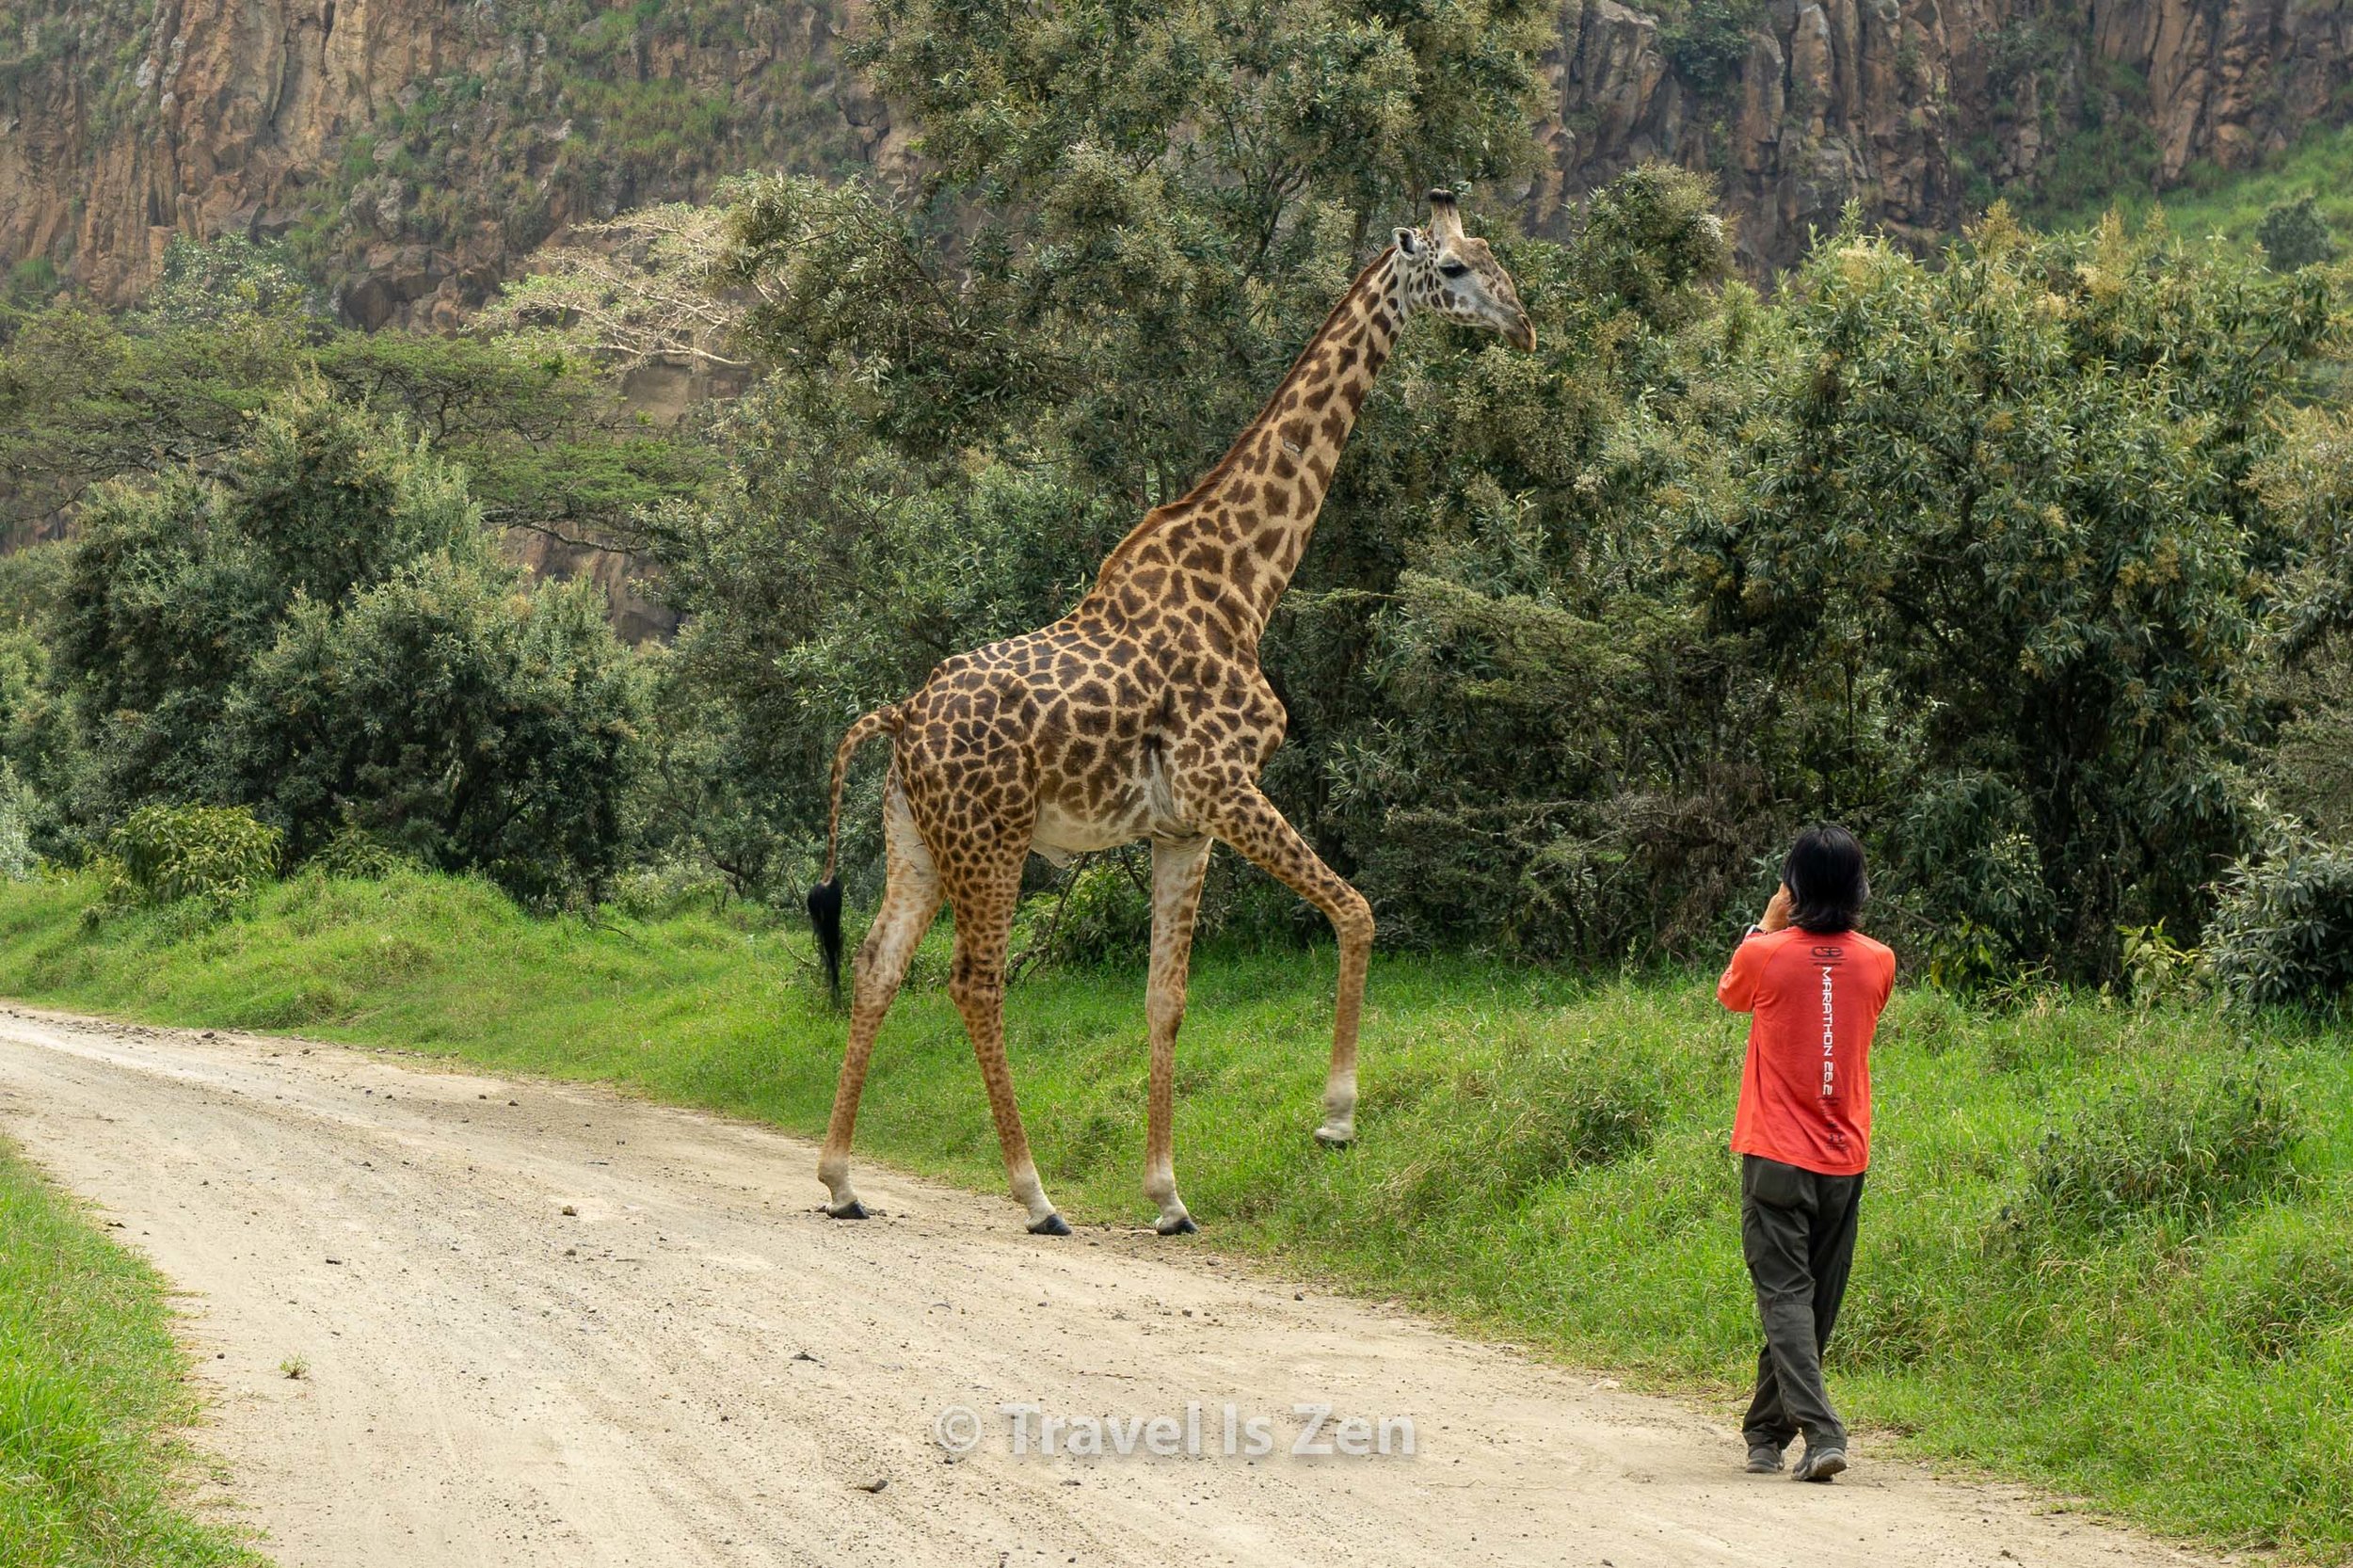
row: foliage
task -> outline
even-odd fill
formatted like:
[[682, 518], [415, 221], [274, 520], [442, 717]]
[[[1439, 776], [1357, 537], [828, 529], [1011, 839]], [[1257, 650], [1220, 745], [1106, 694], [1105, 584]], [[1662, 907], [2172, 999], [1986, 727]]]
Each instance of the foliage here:
[[311, 328], [289, 313], [230, 313], [218, 319], [178, 320], [163, 331], [134, 331], [67, 296], [24, 318], [0, 347], [0, 470], [10, 481], [0, 492], [0, 526], [12, 545], [56, 531], [95, 483], [125, 474], [152, 474], [211, 464], [243, 437], [246, 422], [280, 388]]
[[620, 802], [630, 788], [637, 708], [633, 679], [586, 585], [521, 591], [516, 571], [499, 559], [459, 473], [435, 457], [401, 420], [352, 408], [315, 386], [269, 408], [213, 479], [176, 474], [149, 488], [108, 488], [88, 512], [55, 620], [53, 680], [70, 712], [75, 740], [62, 808], [85, 837], [149, 802], [248, 804], [287, 835], [289, 854], [300, 859], [352, 824], [446, 869], [482, 867], [531, 897], [601, 879], [618, 853]]
[[132, 811], [109, 836], [108, 848], [127, 901], [159, 904], [192, 900], [214, 915], [227, 912], [276, 878], [283, 860], [284, 836], [243, 807], [150, 805]]
[[199, 1519], [186, 1492], [191, 1467], [174, 1436], [197, 1418], [184, 1353], [174, 1341], [166, 1281], [139, 1258], [108, 1243], [86, 1209], [42, 1178], [14, 1148], [0, 1144], [0, 1559], [17, 1568], [216, 1568], [263, 1563], [227, 1528]]
[[318, 320], [322, 310], [309, 280], [280, 248], [231, 233], [206, 244], [181, 233], [168, 243], [155, 283], [131, 317], [135, 328], [159, 333], [184, 328], [215, 328], [247, 319], [302, 322]]
[[1114, 961], [1128, 963], [1149, 949], [1151, 912], [1148, 865], [1137, 851], [1089, 856], [1070, 868], [1065, 887], [1056, 895], [1037, 899], [1029, 912], [1035, 930], [1036, 957], [1056, 964], [1095, 965]]
[[2260, 243], [2255, 232], [2269, 213], [2312, 200], [2312, 210], [2332, 238], [2353, 222], [2353, 184], [2345, 177], [2353, 168], [2353, 126], [2313, 125], [2283, 152], [2227, 172], [2208, 170], [2204, 179], [2162, 192], [2146, 179], [2085, 184], [2066, 202], [2039, 204], [2033, 214], [2051, 228], [2088, 226], [2112, 208], [2131, 221], [2144, 221], [2161, 212], [2168, 226], [2194, 248], [2247, 252]]
[[2185, 947], [2167, 936], [2162, 920], [2146, 927], [2127, 927], [2122, 933], [2121, 968], [2133, 1001], [2142, 1007], [2199, 1001], [2205, 988], [2204, 955], [2198, 950]]
[[2253, 1005], [2304, 1004], [2322, 1009], [2341, 1008], [2353, 994], [2353, 849], [2319, 840], [2285, 824], [2276, 825], [2256, 853], [2234, 864], [2223, 881], [2223, 890], [2206, 944], [2206, 958], [2218, 981], [2231, 994]]
[[309, 599], [293, 605], [273, 646], [255, 658], [228, 699], [217, 751], [244, 789], [284, 823], [297, 856], [356, 829], [402, 855], [442, 869], [480, 868], [520, 897], [549, 901], [578, 886], [594, 898], [618, 863], [621, 801], [632, 780], [641, 706], [627, 655], [604, 623], [601, 598], [591, 584], [554, 584], [520, 596], [507, 570], [438, 552], [333, 606]]
[[1694, 89], [1704, 102], [1721, 101], [1737, 84], [1740, 67], [1750, 54], [1752, 31], [1764, 17], [1753, 0], [1686, 0], [1665, 8], [1659, 24], [1659, 46], [1680, 80]]
[[306, 871], [318, 875], [365, 881], [380, 880], [405, 870], [419, 869], [417, 860], [395, 846], [351, 824], [337, 830], [303, 863]]
[[231, 237], [204, 246], [175, 240], [157, 285], [134, 310], [109, 318], [67, 296], [24, 315], [0, 342], [0, 525], [9, 544], [59, 532], [97, 484], [109, 479], [214, 472], [246, 439], [250, 422], [272, 401], [319, 378], [346, 401], [406, 417], [466, 471], [494, 522], [568, 535], [617, 532], [634, 508], [695, 490], [709, 477], [708, 455], [639, 421], [591, 360], [517, 335], [472, 338], [339, 331], [320, 315], [304, 280], [279, 252]]
[[2263, 730], [2253, 653], [2272, 566], [2296, 554], [2300, 541], [2246, 481], [2279, 440], [2265, 410], [2297, 392], [2301, 367], [2330, 340], [2327, 292], [2309, 277], [2273, 278], [2240, 265], [2182, 266], [2155, 233], [2132, 237], [2112, 218], [2093, 236], [2035, 239], [1997, 212], [1936, 270], [1851, 232], [1818, 252], [1794, 283], [1790, 326], [1802, 344], [1768, 381], [1741, 453], [1742, 496], [1728, 516], [1693, 531], [1696, 558], [1725, 622], [1755, 632], [1785, 673], [1869, 669], [1885, 682], [1886, 723], [1915, 729], [1895, 768], [1836, 766], [1841, 794], [1915, 802], [1886, 863], [1928, 923], [1957, 911], [2001, 933], [2014, 960], [2048, 953], [2080, 974], [2104, 971], [2126, 917], [2195, 932], [2202, 885], [2237, 846], [2246, 826], [2231, 770]]
[[[521, 252], [572, 220], [598, 218], [648, 200], [706, 195], [721, 173], [751, 167], [832, 171], [872, 153], [880, 106], [841, 77], [834, 42], [852, 14], [833, 0], [782, 8], [738, 0], [658, 5], [624, 0], [518, 0], [493, 7], [439, 8], [420, 24], [417, 67], [393, 90], [356, 95], [326, 154], [305, 159], [303, 179], [276, 191], [271, 217], [292, 222], [282, 244], [301, 271], [341, 305], [392, 248], [474, 259], [486, 232]], [[28, 120], [61, 102], [75, 104], [89, 146], [110, 132], [151, 133], [157, 107], [156, 71], [170, 69], [154, 11], [121, 0], [44, 0], [12, 8], [0, 48], [0, 88]], [[474, 303], [481, 275], [463, 265], [456, 281]], [[37, 82], [39, 91], [18, 94], [19, 80]]]
[[30, 879], [39, 870], [40, 860], [34, 845], [34, 836], [41, 816], [41, 803], [32, 788], [19, 776], [13, 762], [0, 759], [0, 876], [16, 882]]
[[2263, 248], [2268, 264], [2279, 271], [2293, 271], [2334, 259], [2337, 248], [2329, 226], [2317, 211], [2315, 195], [2309, 192], [2292, 201], [2277, 202], [2268, 207], [2255, 228], [2255, 239]]

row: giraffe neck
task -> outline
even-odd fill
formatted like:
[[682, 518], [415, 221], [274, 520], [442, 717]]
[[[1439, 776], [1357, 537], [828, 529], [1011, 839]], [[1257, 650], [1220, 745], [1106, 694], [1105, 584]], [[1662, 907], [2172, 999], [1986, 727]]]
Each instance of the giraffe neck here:
[[1368, 265], [1301, 353], [1260, 413], [1209, 472], [1184, 497], [1149, 514], [1106, 559], [1095, 590], [1130, 619], [1173, 608], [1254, 646], [1303, 555], [1337, 465], [1366, 396], [1393, 348], [1405, 310], [1393, 248]]

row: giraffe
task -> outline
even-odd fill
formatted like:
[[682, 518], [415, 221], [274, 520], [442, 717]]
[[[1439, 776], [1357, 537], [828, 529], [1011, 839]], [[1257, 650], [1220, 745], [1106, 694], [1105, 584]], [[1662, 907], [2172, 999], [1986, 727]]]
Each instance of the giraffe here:
[[1176, 1189], [1172, 1129], [1175, 1045], [1184, 1012], [1191, 940], [1211, 844], [1221, 840], [1314, 904], [1334, 926], [1340, 952], [1333, 1047], [1317, 1140], [1339, 1147], [1353, 1138], [1357, 1034], [1374, 921], [1367, 901], [1328, 867], [1259, 790], [1257, 778], [1285, 732], [1286, 714], [1258, 666], [1257, 643], [1303, 553], [1353, 424], [1407, 315], [1424, 312], [1497, 332], [1520, 350], [1533, 350], [1534, 330], [1511, 281], [1483, 240], [1465, 235], [1452, 194], [1432, 190], [1427, 229], [1399, 228], [1308, 343], [1255, 421], [1186, 496], [1150, 511], [1103, 562], [1092, 590], [1059, 622], [941, 662], [919, 692], [853, 722], [832, 761], [826, 873], [808, 897], [830, 981], [839, 989], [841, 892], [836, 871], [843, 776], [857, 747], [887, 733], [894, 744], [883, 806], [887, 878], [882, 904], [856, 957], [848, 1039], [819, 1168], [836, 1218], [866, 1216], [849, 1177], [849, 1153], [872, 1048], [915, 950], [944, 899], [954, 910], [950, 991], [976, 1051], [1012, 1192], [1036, 1235], [1070, 1234], [1038, 1178], [1016, 1104], [1001, 1032], [1005, 959], [1026, 856], [1035, 850], [1053, 861], [1148, 838], [1152, 847], [1152, 927], [1146, 1006], [1150, 1058], [1144, 1188], [1162, 1235], [1197, 1230]]

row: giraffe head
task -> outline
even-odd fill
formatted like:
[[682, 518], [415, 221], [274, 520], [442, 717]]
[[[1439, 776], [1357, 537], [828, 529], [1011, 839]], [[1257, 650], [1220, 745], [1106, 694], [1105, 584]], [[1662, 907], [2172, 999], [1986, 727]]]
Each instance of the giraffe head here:
[[1408, 312], [1432, 311], [1449, 320], [1496, 331], [1517, 348], [1528, 352], [1536, 346], [1533, 328], [1513, 282], [1482, 239], [1465, 234], [1460, 213], [1451, 191], [1436, 188], [1428, 194], [1432, 216], [1427, 231], [1401, 228], [1395, 231], [1402, 301]]

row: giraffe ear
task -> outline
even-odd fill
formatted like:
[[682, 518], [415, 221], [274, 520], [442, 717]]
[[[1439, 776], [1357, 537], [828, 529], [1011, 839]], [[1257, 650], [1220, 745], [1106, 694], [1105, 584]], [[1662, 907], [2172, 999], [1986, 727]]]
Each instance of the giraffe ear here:
[[1401, 254], [1410, 256], [1417, 255], [1423, 243], [1422, 237], [1418, 231], [1411, 228], [1401, 227], [1394, 230], [1394, 237], [1397, 248]]

